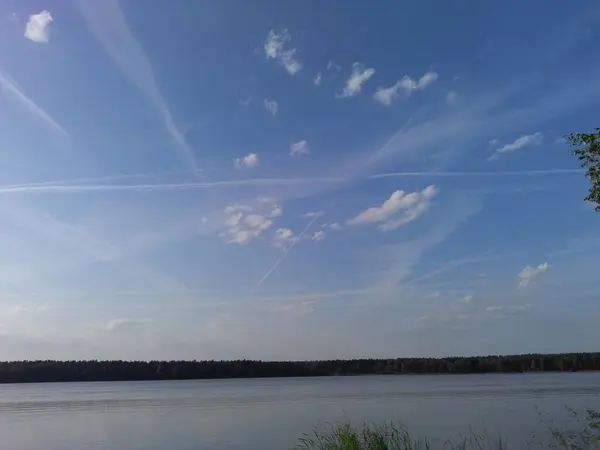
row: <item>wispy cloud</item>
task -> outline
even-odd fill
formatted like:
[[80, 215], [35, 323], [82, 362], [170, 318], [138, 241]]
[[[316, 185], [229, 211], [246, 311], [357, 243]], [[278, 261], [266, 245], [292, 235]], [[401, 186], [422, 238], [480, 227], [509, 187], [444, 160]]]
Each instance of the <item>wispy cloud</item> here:
[[[150, 174], [115, 175], [113, 176], [73, 179], [6, 185], [0, 185], [0, 195], [69, 195], [90, 193], [127, 191], [138, 192], [157, 192], [202, 189], [229, 188], [239, 186], [281, 186], [288, 185], [323, 186], [340, 184], [348, 180], [341, 177], [301, 177], [279, 178], [255, 178], [209, 181], [205, 182], [171, 183], [128, 184], [86, 184], [95, 181], [117, 181], [135, 178], [166, 176], [170, 174], [154, 173]], [[583, 169], [551, 169], [545, 170], [507, 171], [489, 172], [394, 172], [369, 175], [364, 179], [426, 177], [447, 177], [452, 178], [469, 177], [523, 177], [553, 175], [560, 175], [583, 174]]]
[[342, 226], [337, 222], [332, 222], [334, 223], [327, 224], [327, 228], [328, 228], [333, 231], [340, 231], [342, 230]]
[[326, 68], [327, 72], [332, 72], [336, 74], [340, 72], [341, 71], [341, 67], [333, 61], [331, 60], [329, 60], [327, 65]]
[[262, 285], [277, 269], [283, 261], [284, 261], [295, 246], [303, 237], [310, 228], [319, 217], [320, 216], [314, 216], [311, 220], [293, 242], [292, 242], [290, 246], [285, 249], [282, 255], [256, 284], [254, 290], [255, 293]]
[[517, 151], [527, 147], [536, 146], [540, 145], [543, 141], [543, 135], [539, 132], [535, 133], [521, 136], [511, 143], [505, 145], [495, 150], [493, 154], [488, 158], [489, 161], [493, 161], [498, 159], [503, 154]]
[[29, 306], [21, 305], [16, 305], [10, 307], [6, 309], [7, 314], [11, 315], [30, 314], [38, 314], [43, 313], [48, 311], [49, 309], [48, 305]]
[[30, 40], [39, 43], [47, 43], [49, 40], [49, 26], [53, 20], [52, 16], [48, 11], [44, 10], [37, 14], [30, 15], [25, 28], [24, 36]]
[[344, 98], [353, 97], [360, 93], [362, 87], [375, 73], [375, 69], [371, 68], [365, 68], [361, 63], [355, 62], [352, 67], [352, 71], [350, 76], [347, 80], [345, 86], [343, 90], [338, 96], [340, 98]]
[[309, 153], [310, 153], [310, 149], [306, 140], [302, 140], [297, 142], [296, 142], [291, 145], [289, 154], [292, 156], [298, 156], [305, 155]]
[[151, 324], [154, 322], [152, 319], [144, 318], [118, 318], [110, 320], [102, 327], [107, 331], [111, 331], [112, 332], [124, 329], [130, 327], [140, 325], [146, 325]]
[[305, 213], [300, 216], [302, 218], [306, 218], [310, 219], [324, 215], [324, 211], [312, 211]]
[[417, 177], [431, 176], [432, 177], [508, 177], [514, 176], [519, 177], [552, 175], [583, 173], [582, 169], [550, 169], [546, 170], [532, 170], [510, 171], [484, 171], [462, 172], [453, 171], [441, 172], [392, 172], [369, 175], [371, 179], [388, 178]]
[[474, 298], [474, 294], [469, 294], [465, 296], [461, 299], [462, 304], [463, 303], [470, 303], [472, 302]]
[[275, 204], [259, 203], [255, 206], [237, 204], [226, 207], [224, 211], [225, 216], [224, 221], [224, 231], [220, 234], [227, 239], [227, 243], [238, 244], [247, 244], [259, 236], [274, 224], [273, 219], [281, 216], [282, 212], [281, 208]]
[[531, 309], [531, 304], [527, 304], [519, 305], [507, 305], [489, 306], [485, 308], [486, 313], [492, 317], [501, 318], [505, 318], [509, 316], [525, 312]]
[[400, 90], [404, 91], [407, 96], [415, 91], [424, 89], [438, 79], [438, 74], [434, 72], [427, 72], [418, 80], [413, 79], [407, 75], [400, 79], [393, 85], [386, 88], [380, 87], [372, 97], [377, 101], [387, 106], [391, 104], [398, 97]]
[[325, 239], [326, 237], [326, 232], [322, 230], [318, 230], [320, 231], [316, 231], [312, 236], [311, 239], [316, 242], [319, 242]]
[[315, 77], [314, 76], [313, 83], [314, 85], [319, 86], [321, 85], [322, 77], [321, 71], [320, 73], [319, 71]]
[[0, 194], [7, 195], [11, 194], [16, 195], [67, 195], [106, 192], [153, 192], [190, 190], [201, 189], [228, 188], [248, 186], [257, 186], [314, 185], [340, 183], [344, 179], [336, 178], [252, 178], [237, 180], [226, 180], [207, 182], [141, 184], [96, 184], [92, 185], [84, 184], [41, 184], [0, 186]]
[[456, 102], [458, 98], [458, 95], [456, 91], [450, 91], [446, 96], [446, 101], [448, 104], [452, 104]]
[[379, 228], [384, 231], [388, 231], [393, 230], [416, 219], [430, 208], [431, 200], [437, 195], [438, 190], [434, 185], [430, 185], [420, 192], [407, 193], [403, 191], [396, 191], [386, 200], [379, 206], [372, 207], [362, 212], [355, 217], [349, 220], [347, 224], [352, 226], [379, 223]]
[[296, 239], [292, 230], [287, 228], [280, 228], [276, 230], [273, 238], [274, 244], [279, 247], [284, 248], [293, 243]]
[[71, 138], [68, 132], [61, 126], [43, 109], [32, 100], [21, 90], [15, 84], [8, 75], [0, 70], [0, 85], [3, 89], [14, 97], [24, 106], [45, 124], [60, 135], [64, 137]]
[[294, 75], [302, 69], [302, 64], [295, 59], [296, 49], [288, 47], [291, 41], [291, 36], [286, 28], [280, 33], [278, 33], [274, 30], [270, 30], [264, 44], [264, 52], [267, 59], [273, 59], [279, 62], [290, 75]]
[[550, 266], [547, 262], [545, 262], [534, 267], [530, 266], [526, 266], [517, 276], [518, 284], [519, 288], [525, 288], [529, 286], [532, 280], [541, 274], [547, 271]]
[[376, 291], [397, 291], [398, 287], [417, 282], [418, 278], [407, 280], [412, 274], [415, 265], [424, 254], [447, 239], [467, 220], [481, 210], [483, 196], [462, 193], [458, 193], [449, 197], [445, 203], [440, 205], [443, 209], [442, 215], [445, 220], [437, 222], [429, 229], [417, 237], [401, 243], [379, 248], [374, 255], [378, 264], [384, 263], [388, 268], [377, 271], [375, 279], [369, 283], [369, 290]]
[[251, 153], [243, 157], [237, 158], [234, 162], [234, 167], [238, 169], [249, 168], [254, 168], [260, 166], [259, 156], [255, 153]]
[[273, 100], [264, 99], [264, 103], [263, 101], [264, 106], [273, 116], [277, 115], [278, 111], [278, 105], [277, 101]]
[[268, 308], [269, 311], [277, 313], [281, 313], [292, 316], [296, 317], [300, 317], [304, 316], [309, 315], [315, 312], [315, 301], [302, 301], [302, 302], [286, 304], [284, 305], [274, 305]]
[[162, 118], [165, 128], [181, 157], [190, 169], [197, 171], [197, 164], [194, 152], [184, 135], [177, 126], [156, 82], [152, 67], [141, 44], [130, 31], [127, 25], [126, 20], [117, 0], [104, 0], [100, 2], [91, 2], [84, 0], [75, 0], [78, 8], [90, 28], [115, 63], [129, 80], [133, 84], [144, 94], [151, 105]]

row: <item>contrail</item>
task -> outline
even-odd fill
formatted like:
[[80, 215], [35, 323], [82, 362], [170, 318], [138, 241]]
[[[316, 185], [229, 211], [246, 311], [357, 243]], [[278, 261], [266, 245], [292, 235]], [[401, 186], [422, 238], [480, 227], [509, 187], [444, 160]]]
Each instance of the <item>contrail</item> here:
[[[321, 183], [326, 184], [344, 182], [345, 178], [335, 177], [325, 177], [305, 178], [301, 177], [279, 178], [255, 178], [236, 180], [224, 180], [208, 182], [133, 184], [85, 184], [90, 182], [113, 181], [147, 177], [156, 177], [180, 174], [184, 172], [167, 172], [165, 173], [156, 173], [121, 175], [91, 178], [84, 178], [56, 181], [48, 181], [0, 186], [0, 194], [76, 194], [92, 192], [109, 192], [132, 191], [142, 192], [157, 191], [205, 189], [223, 187], [246, 186], [261, 186], [310, 183]], [[507, 171], [493, 172], [396, 172], [367, 175], [366, 180], [374, 180], [388, 178], [419, 177], [491, 177], [514, 176], [533, 176], [583, 173], [583, 169], [550, 169], [546, 170]]]
[[312, 219], [298, 236], [298, 238], [292, 242], [292, 244], [287, 248], [279, 259], [275, 263], [271, 268], [257, 283], [254, 289], [254, 292], [258, 290], [259, 288], [278, 267], [292, 250], [296, 244], [308, 230], [317, 219], [322, 216], [318, 215]]
[[4, 73], [0, 70], [0, 87], [1, 87], [12, 94], [28, 109], [57, 132], [64, 137], [70, 138], [69, 133], [56, 122], [48, 113], [29, 98], [10, 81]]
[[442, 172], [394, 172], [369, 175], [369, 178], [374, 179], [404, 177], [423, 177], [427, 176], [438, 177], [483, 177], [506, 176], [530, 176], [556, 174], [583, 173], [583, 169], [548, 169], [546, 170], [535, 170], [513, 171], [498, 171], [494, 172], [490, 171], [468, 172], [454, 172], [450, 171]]
[[189, 173], [189, 171], [171, 171], [173, 172], [154, 173], [150, 172], [146, 173], [124, 174], [120, 174], [92, 177], [86, 177], [70, 179], [41, 181], [8, 185], [0, 188], [22, 188], [48, 186], [56, 186], [71, 185], [104, 182], [110, 181], [114, 182], [124, 180], [144, 178], [160, 177], [178, 175], [185, 175]]
[[36, 184], [0, 186], [0, 194], [73, 194], [93, 192], [110, 192], [133, 191], [141, 192], [156, 191], [182, 190], [205, 189], [220, 187], [258, 185], [277, 185], [295, 183], [328, 183], [339, 182], [339, 179], [325, 178], [255, 178], [257, 179], [235, 180], [229, 180], [210, 182], [175, 183], [126, 185], [116, 184], [96, 184], [92, 185], [80, 184]]
[[158, 115], [162, 118], [165, 129], [169, 135], [182, 159], [193, 172], [197, 173], [198, 167], [194, 152], [183, 133], [179, 130], [157, 84], [152, 66], [142, 46], [130, 30], [119, 4], [118, 0], [105, 0], [98, 2], [93, 2], [78, 0], [76, 5], [88, 26], [110, 57], [128, 80], [142, 92]]

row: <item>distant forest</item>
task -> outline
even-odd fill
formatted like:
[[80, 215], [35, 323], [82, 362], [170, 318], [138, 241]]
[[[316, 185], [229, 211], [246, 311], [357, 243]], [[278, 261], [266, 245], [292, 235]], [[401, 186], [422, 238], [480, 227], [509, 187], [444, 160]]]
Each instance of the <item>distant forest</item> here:
[[293, 361], [271, 362], [246, 360], [226, 361], [99, 361], [93, 360], [71, 361], [34, 361], [0, 362], [0, 383], [99, 381], [156, 380], [210, 379], [234, 378], [331, 376], [391, 374], [440, 374], [505, 373], [579, 371], [600, 370], [600, 353], [570, 353], [566, 354], [535, 354], [500, 356], [470, 357], [332, 360], [318, 361]]

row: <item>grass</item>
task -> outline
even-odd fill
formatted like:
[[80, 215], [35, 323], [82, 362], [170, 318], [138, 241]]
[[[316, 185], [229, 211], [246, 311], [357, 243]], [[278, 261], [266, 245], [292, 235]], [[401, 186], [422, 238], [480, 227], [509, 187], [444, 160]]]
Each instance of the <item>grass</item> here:
[[[361, 427], [356, 427], [348, 423], [330, 425], [324, 429], [314, 429], [312, 433], [302, 436], [293, 450], [429, 450], [440, 446], [433, 447], [426, 438], [413, 438], [405, 428], [391, 422], [380, 425], [372, 425], [366, 424]], [[547, 432], [544, 436], [533, 435], [531, 439], [516, 448], [523, 449], [595, 450], [600, 449], [600, 412], [589, 410], [580, 413], [569, 409], [573, 419], [574, 427], [565, 429], [557, 427], [553, 422], [543, 421], [547, 428]], [[448, 450], [504, 450], [509, 449], [507, 441], [501, 437], [489, 438], [486, 434], [481, 435], [471, 431], [469, 435], [461, 437], [458, 441], [445, 441], [441, 447]]]

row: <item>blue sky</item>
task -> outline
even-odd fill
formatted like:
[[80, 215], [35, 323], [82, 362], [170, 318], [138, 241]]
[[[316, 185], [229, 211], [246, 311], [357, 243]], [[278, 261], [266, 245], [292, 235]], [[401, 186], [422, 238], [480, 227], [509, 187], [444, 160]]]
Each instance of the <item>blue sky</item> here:
[[594, 1], [418, 2], [258, 2], [62, 1], [6, 0], [0, 6], [0, 359], [67, 358], [224, 358], [298, 359], [353, 357], [427, 356], [596, 350], [600, 347], [598, 265], [600, 217], [584, 200], [589, 183], [562, 139], [568, 132], [593, 130], [600, 111], [600, 66], [597, 61], [600, 8]]

